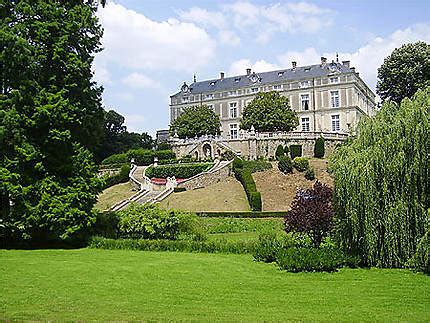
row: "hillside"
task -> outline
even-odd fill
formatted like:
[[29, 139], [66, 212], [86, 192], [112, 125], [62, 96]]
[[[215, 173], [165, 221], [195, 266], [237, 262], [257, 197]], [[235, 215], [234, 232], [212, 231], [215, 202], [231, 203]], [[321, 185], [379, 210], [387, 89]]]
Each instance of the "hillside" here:
[[[273, 168], [262, 172], [253, 173], [253, 177], [256, 183], [258, 191], [261, 191], [263, 206], [263, 211], [277, 211], [288, 210], [297, 190], [301, 188], [309, 188], [316, 182], [307, 180], [304, 177], [304, 173], [301, 173], [295, 170], [293, 174], [284, 174], [278, 170], [276, 163], [273, 163]], [[316, 177], [320, 182], [325, 183], [330, 186], [333, 186], [333, 180], [327, 172], [327, 161], [322, 159], [313, 159], [309, 161], [310, 165], [314, 167]]]

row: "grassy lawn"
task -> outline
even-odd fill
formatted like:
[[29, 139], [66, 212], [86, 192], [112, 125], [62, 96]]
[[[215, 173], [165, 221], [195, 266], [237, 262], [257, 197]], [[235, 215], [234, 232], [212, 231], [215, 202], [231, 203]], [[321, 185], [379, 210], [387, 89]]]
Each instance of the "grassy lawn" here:
[[137, 191], [130, 182], [126, 182], [128, 183], [123, 183], [115, 185], [106, 189], [99, 195], [98, 200], [95, 206], [95, 208], [102, 211], [108, 209], [115, 204], [125, 199], [130, 197], [137, 192]]
[[0, 320], [144, 320], [255, 321], [259, 320], [274, 321], [299, 320], [322, 321], [430, 321], [430, 277], [405, 270], [345, 269], [337, 273], [306, 273], [294, 274], [280, 271], [273, 265], [254, 262], [251, 256], [239, 255], [95, 250], [81, 249], [80, 250], [0, 251]]
[[184, 192], [174, 193], [160, 203], [160, 206], [167, 209], [177, 209], [197, 212], [200, 211], [250, 211], [246, 195], [241, 184], [234, 177], [228, 177], [225, 181], [214, 184], [204, 188]]

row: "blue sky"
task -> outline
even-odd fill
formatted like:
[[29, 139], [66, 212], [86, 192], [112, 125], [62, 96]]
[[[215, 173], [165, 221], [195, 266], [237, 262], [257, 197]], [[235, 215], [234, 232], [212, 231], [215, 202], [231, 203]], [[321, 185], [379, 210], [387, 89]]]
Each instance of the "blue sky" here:
[[291, 61], [297, 61], [299, 65], [318, 64], [321, 55], [333, 60], [339, 52], [339, 60], [349, 60], [371, 88], [375, 90], [377, 69], [391, 51], [405, 43], [421, 40], [430, 43], [430, 1], [414, 1], [220, 1], [108, 0], [106, 7], [99, 9], [98, 15], [105, 31], [102, 41], [104, 50], [96, 56], [94, 67], [96, 81], [104, 86], [103, 103], [107, 109], [114, 109], [124, 116], [129, 131], [146, 132], [155, 135], [156, 129], [167, 129], [169, 122], [169, 96], [177, 91], [184, 81], [192, 84], [193, 74], [200, 80], [218, 78], [221, 70], [228, 76], [243, 74], [248, 67], [258, 72], [291, 67]]

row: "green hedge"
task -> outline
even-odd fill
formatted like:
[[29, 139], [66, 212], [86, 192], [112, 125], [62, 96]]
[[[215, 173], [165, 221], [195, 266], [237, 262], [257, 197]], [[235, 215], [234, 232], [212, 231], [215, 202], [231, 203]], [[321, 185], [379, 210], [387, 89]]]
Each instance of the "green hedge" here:
[[282, 145], [278, 145], [275, 153], [275, 159], [278, 160], [279, 160], [279, 158], [285, 155], [284, 147]]
[[241, 165], [238, 161], [240, 159], [236, 159], [233, 163], [233, 169], [236, 179], [240, 181], [243, 186], [247, 196], [248, 200], [250, 206], [253, 211], [261, 211], [262, 209], [261, 194], [257, 191], [255, 183], [251, 173], [248, 169], [242, 168], [236, 167]]
[[320, 137], [316, 139], [314, 147], [314, 157], [319, 158], [323, 158], [325, 154], [325, 141], [323, 137]]
[[119, 173], [115, 175], [111, 176], [105, 176], [101, 179], [103, 179], [103, 189], [105, 189], [117, 184], [122, 183], [128, 182], [129, 180], [130, 165], [127, 164], [122, 166]]
[[101, 237], [93, 237], [89, 244], [89, 248], [116, 250], [129, 250], [152, 251], [166, 251], [189, 252], [216, 253], [251, 254], [254, 251], [255, 241], [236, 241], [218, 240], [204, 241], [182, 240], [156, 240], [134, 239], [108, 239]]
[[302, 155], [302, 146], [300, 145], [290, 145], [289, 150], [290, 148], [290, 155], [291, 159], [294, 159], [296, 157], [301, 157]]
[[287, 215], [287, 211], [247, 211], [243, 212], [197, 212], [197, 215], [201, 217], [227, 218], [283, 218]]
[[174, 177], [179, 178], [189, 178], [208, 170], [213, 166], [213, 163], [196, 163], [194, 164], [184, 164], [166, 165], [162, 165], [155, 167], [149, 167], [146, 171], [146, 176], [150, 178], [164, 178], [176, 176]]
[[103, 165], [122, 164], [131, 162], [130, 161], [126, 153], [123, 153], [119, 154], [115, 154], [108, 157], [101, 162], [102, 166]]

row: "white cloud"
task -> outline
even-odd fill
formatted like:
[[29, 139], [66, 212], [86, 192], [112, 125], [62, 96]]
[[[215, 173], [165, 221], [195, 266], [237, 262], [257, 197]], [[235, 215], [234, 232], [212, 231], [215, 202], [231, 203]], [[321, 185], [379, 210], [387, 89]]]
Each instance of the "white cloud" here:
[[159, 89], [161, 86], [159, 82], [155, 80], [154, 80], [147, 76], [140, 73], [138, 73], [134, 72], [122, 79], [122, 83], [128, 86], [129, 87], [137, 89]]
[[173, 70], [189, 70], [205, 64], [212, 59], [216, 43], [204, 30], [191, 23], [182, 22], [172, 19], [161, 22], [154, 21], [141, 14], [113, 2], [108, 2], [105, 8], [99, 9], [98, 14], [105, 31], [102, 41], [105, 50], [99, 54], [99, 59], [107, 64], [114, 64], [124, 67], [139, 69], [143, 68]]
[[185, 21], [192, 22], [206, 27], [208, 26], [212, 26], [220, 29], [225, 28], [227, 23], [226, 18], [223, 13], [219, 12], [211, 12], [206, 9], [197, 7], [193, 7], [187, 11], [179, 11], [178, 14], [181, 19]]
[[231, 46], [235, 46], [239, 45], [241, 41], [239, 37], [233, 32], [228, 30], [221, 30], [218, 35], [219, 39], [222, 44], [230, 45]]
[[253, 72], [263, 72], [270, 71], [278, 69], [278, 65], [270, 63], [265, 61], [266, 60], [259, 60], [254, 63], [253, 63], [248, 59], [242, 59], [232, 63], [229, 69], [229, 75], [243, 75], [246, 73], [246, 69], [250, 67]]
[[[395, 31], [386, 38], [376, 37], [370, 40], [355, 52], [338, 52], [339, 60], [350, 60], [351, 66], [356, 67], [356, 70], [368, 85], [375, 91], [377, 76], [377, 70], [383, 62], [384, 58], [388, 56], [394, 49], [399, 47], [404, 44], [419, 41], [424, 41], [430, 44], [430, 24], [416, 24], [405, 29]], [[289, 51], [282, 54], [277, 57], [277, 62], [272, 63], [262, 60], [253, 63], [248, 59], [243, 59], [233, 62], [230, 67], [229, 73], [232, 75], [244, 74], [245, 69], [250, 67], [254, 70], [258, 72], [283, 68], [291, 68], [291, 62], [296, 61], [298, 66], [305, 66], [320, 63], [320, 57], [324, 56], [330, 61], [336, 58], [336, 52], [327, 52], [323, 53], [319, 52], [313, 47], [309, 47], [302, 51]]]
[[124, 115], [125, 121], [126, 126], [127, 124], [127, 130], [130, 132], [138, 132], [138, 133], [142, 132], [143, 126], [144, 122], [145, 124], [146, 119], [143, 115], [135, 114], [126, 114]]

